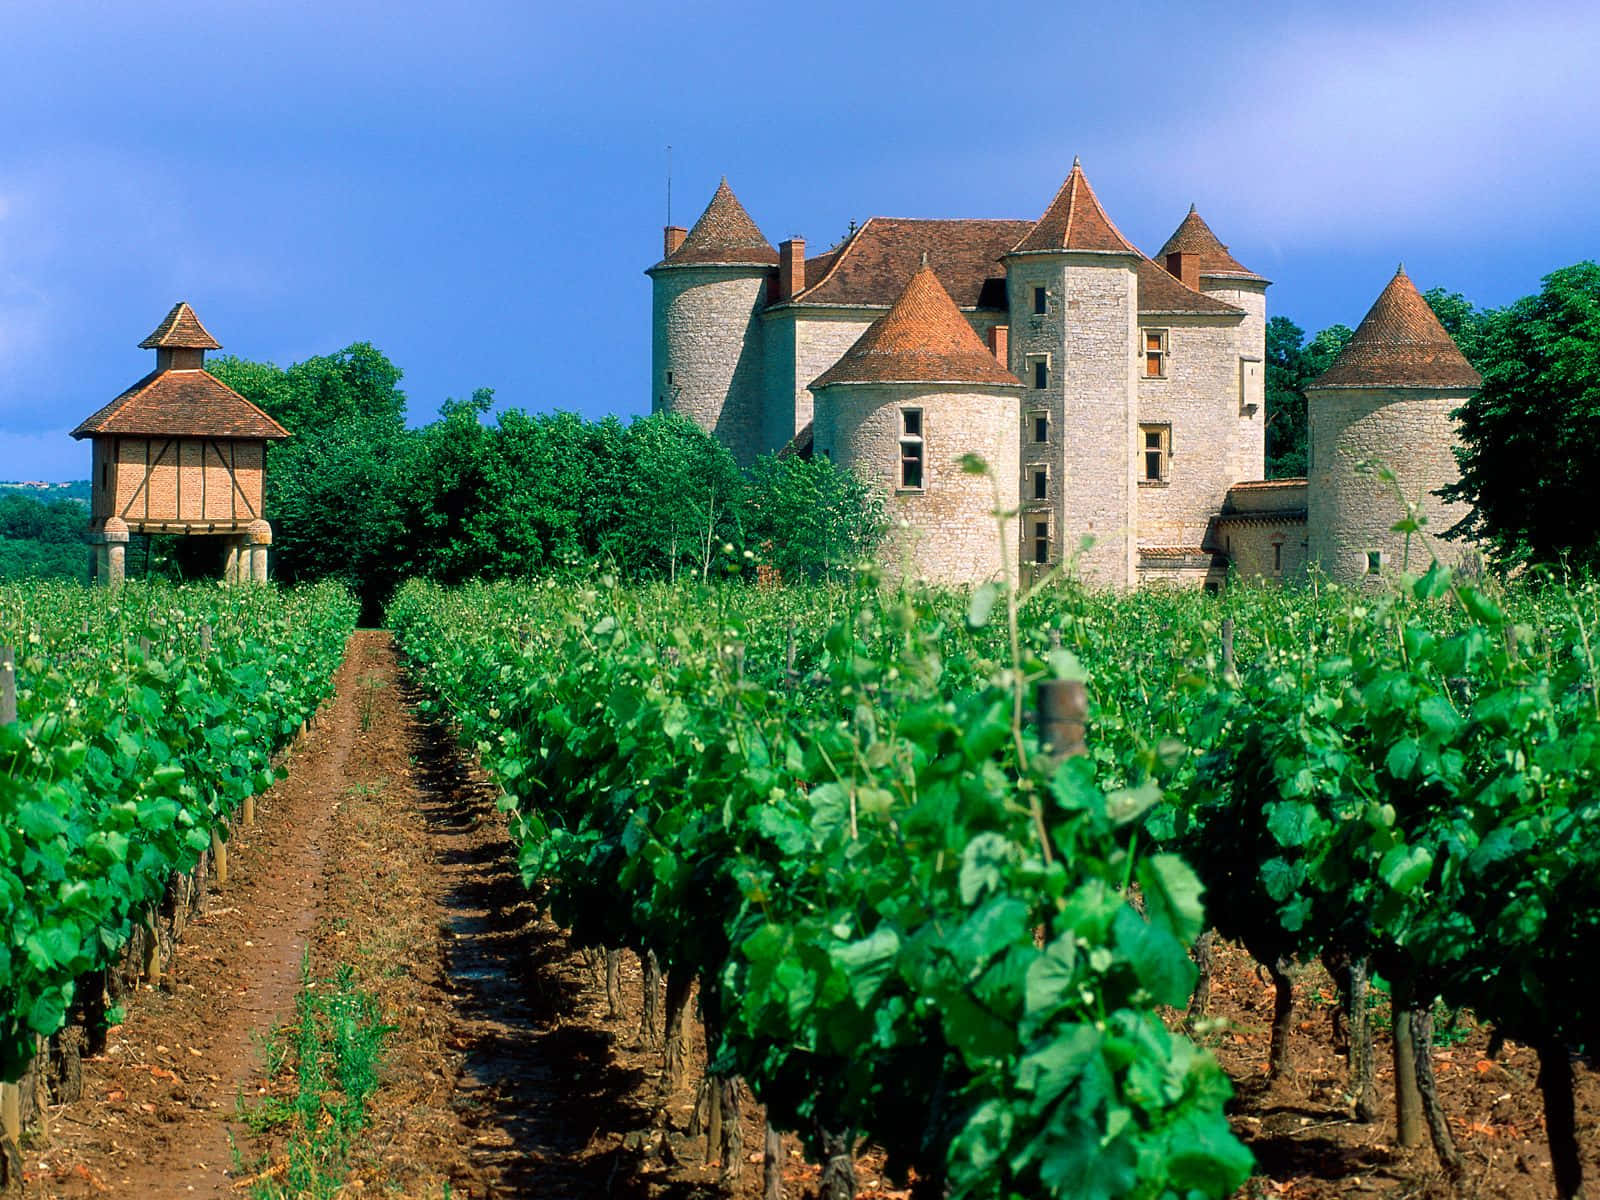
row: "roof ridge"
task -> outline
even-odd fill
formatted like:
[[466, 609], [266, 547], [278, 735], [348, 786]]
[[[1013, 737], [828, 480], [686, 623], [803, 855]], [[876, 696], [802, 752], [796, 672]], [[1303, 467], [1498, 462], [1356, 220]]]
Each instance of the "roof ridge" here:
[[918, 268], [887, 312], [875, 320], [836, 362], [809, 384], [813, 389], [852, 383], [945, 383], [1014, 388], [1022, 383], [1001, 365], [957, 307], [930, 265]]
[[879, 218], [869, 216], [865, 222], [850, 233], [842, 245], [825, 253], [832, 253], [834, 256], [826, 271], [814, 282], [808, 280], [807, 287], [790, 299], [800, 299], [814, 289], [820, 286], [835, 274], [846, 257], [854, 248], [860, 236], [871, 223]]

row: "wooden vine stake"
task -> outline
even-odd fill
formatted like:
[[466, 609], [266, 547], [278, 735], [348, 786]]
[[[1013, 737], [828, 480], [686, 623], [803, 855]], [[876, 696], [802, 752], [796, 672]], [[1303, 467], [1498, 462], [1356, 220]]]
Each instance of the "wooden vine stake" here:
[[211, 850], [214, 866], [216, 884], [219, 888], [227, 883], [228, 873], [228, 853], [226, 844], [215, 825], [211, 832]]
[[[0, 1083], [0, 1183], [9, 1185], [20, 1181], [20, 1142], [22, 1130], [21, 1113], [21, 1090], [17, 1083]], [[10, 646], [0, 647], [0, 727], [16, 724], [18, 714], [14, 651]]]
[[1045, 680], [1038, 685], [1036, 706], [1039, 743], [1052, 767], [1069, 757], [1087, 754], [1085, 735], [1088, 700], [1084, 682], [1077, 680]]

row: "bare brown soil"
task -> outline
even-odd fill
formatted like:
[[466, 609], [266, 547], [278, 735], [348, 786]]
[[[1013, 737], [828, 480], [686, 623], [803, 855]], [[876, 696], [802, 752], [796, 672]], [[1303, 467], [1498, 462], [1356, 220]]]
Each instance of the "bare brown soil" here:
[[[623, 955], [621, 1010], [609, 1012], [601, 962], [571, 946], [519, 879], [493, 789], [438, 729], [418, 719], [387, 634], [363, 631], [352, 639], [334, 700], [293, 753], [288, 777], [262, 799], [259, 822], [231, 843], [231, 878], [188, 929], [160, 989], [140, 988], [102, 1056], [84, 1061], [84, 1098], [51, 1109], [48, 1133], [26, 1148], [28, 1196], [246, 1196], [252, 1174], [283, 1163], [276, 1136], [253, 1137], [236, 1118], [236, 1105], [285, 1086], [265, 1078], [261, 1039], [291, 1015], [306, 953], [314, 979], [348, 964], [393, 1027], [369, 1127], [354, 1147], [345, 1195], [471, 1198], [545, 1196], [664, 1200], [761, 1195], [762, 1123], [746, 1094], [739, 1179], [725, 1184], [701, 1137], [688, 1136], [703, 1046], [696, 1040], [687, 1087], [663, 1097], [660, 1052], [641, 1043], [641, 964]], [[1451, 1195], [1428, 1147], [1396, 1149], [1392, 1119], [1354, 1125], [1344, 1098], [1345, 1061], [1331, 1049], [1332, 985], [1316, 967], [1302, 971], [1290, 1077], [1269, 1089], [1265, 1079], [1272, 987], [1240, 950], [1219, 947], [1210, 1042], [1237, 1085], [1234, 1125], [1256, 1152], [1261, 1172], [1240, 1195], [1311, 1200], [1375, 1193], [1404, 1198]], [[1439, 1086], [1470, 1168], [1466, 1196], [1528, 1198], [1553, 1195], [1532, 1055], [1514, 1046], [1490, 1063], [1482, 1029], [1439, 1052]], [[1578, 1114], [1590, 1179], [1599, 1178], [1600, 1083], [1580, 1069]], [[818, 1173], [786, 1138], [784, 1176], [790, 1198], [813, 1192]], [[879, 1157], [868, 1151], [857, 1164], [862, 1197], [904, 1197], [878, 1177]], [[1379, 1089], [1389, 1098], [1388, 1044], [1379, 1037]]]
[[[1427, 1140], [1413, 1150], [1397, 1146], [1393, 1106], [1392, 1044], [1383, 1030], [1374, 1035], [1381, 1120], [1368, 1124], [1354, 1122], [1345, 1094], [1348, 1074], [1345, 1058], [1334, 1050], [1335, 985], [1320, 965], [1301, 969], [1296, 978], [1296, 1017], [1287, 1076], [1269, 1087], [1267, 1063], [1274, 995], [1270, 980], [1240, 948], [1219, 945], [1212, 1011], [1225, 1027], [1206, 1039], [1235, 1084], [1234, 1129], [1256, 1154], [1258, 1174], [1239, 1195], [1309, 1200], [1367, 1194], [1402, 1197], [1488, 1197], [1529, 1200], [1555, 1195], [1537, 1083], [1538, 1063], [1533, 1051], [1509, 1042], [1495, 1060], [1488, 1059], [1489, 1032], [1464, 1015], [1434, 1052], [1440, 1099], [1449, 1116], [1452, 1135], [1467, 1161], [1467, 1178], [1458, 1192], [1448, 1183]], [[1600, 1081], [1591, 1069], [1576, 1068], [1578, 1126], [1587, 1181], [1600, 1180]]]

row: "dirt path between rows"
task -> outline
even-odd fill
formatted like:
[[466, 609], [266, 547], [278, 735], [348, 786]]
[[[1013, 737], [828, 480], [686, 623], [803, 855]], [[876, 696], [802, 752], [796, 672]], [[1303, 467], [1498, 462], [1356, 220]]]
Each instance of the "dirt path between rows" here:
[[[522, 885], [494, 791], [440, 729], [419, 718], [388, 633], [362, 630], [352, 637], [330, 703], [290, 754], [288, 776], [259, 800], [257, 823], [230, 841], [230, 880], [189, 925], [159, 988], [140, 987], [101, 1057], [85, 1060], [83, 1099], [52, 1109], [48, 1135], [27, 1148], [27, 1196], [211, 1197], [252, 1195], [252, 1184], [283, 1177], [281, 1137], [248, 1129], [237, 1111], [286, 1086], [266, 1076], [263, 1046], [269, 1030], [292, 1017], [303, 970], [324, 981], [344, 965], [379, 1002], [390, 1033], [370, 1125], [352, 1148], [346, 1193], [467, 1198], [603, 1195], [671, 1200], [727, 1194], [685, 1130], [692, 1097], [659, 1095], [659, 1053], [637, 1043], [643, 985], [636, 959], [623, 963], [623, 1011], [611, 1014], [590, 956], [574, 950]], [[734, 1194], [758, 1193], [760, 1168], [747, 1165]], [[761, 1129], [749, 1113], [745, 1145], [759, 1150]], [[794, 1184], [808, 1172], [796, 1154], [787, 1173]]]

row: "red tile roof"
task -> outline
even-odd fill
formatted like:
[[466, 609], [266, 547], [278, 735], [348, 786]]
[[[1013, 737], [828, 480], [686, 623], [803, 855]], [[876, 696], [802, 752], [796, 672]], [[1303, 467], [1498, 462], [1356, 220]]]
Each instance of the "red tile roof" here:
[[1119, 232], [1101, 207], [1076, 158], [1071, 171], [1044, 214], [1014, 247], [1015, 252], [1070, 250], [1106, 251], [1139, 254], [1129, 241]]
[[1243, 317], [1243, 310], [1190, 288], [1153, 261], [1141, 258], [1137, 266], [1138, 296], [1138, 310], [1140, 314], [1192, 314]]
[[1155, 257], [1157, 263], [1165, 263], [1168, 254], [1181, 253], [1198, 255], [1201, 275], [1236, 276], [1251, 279], [1263, 278], [1237, 262], [1193, 207], [1189, 212]]
[[139, 344], [142, 349], [163, 349], [182, 348], [208, 350], [221, 349], [220, 345], [204, 327], [188, 303], [180, 301], [176, 304], [153, 332]]
[[72, 433], [73, 438], [116, 435], [279, 440], [292, 435], [255, 405], [202, 369], [154, 371], [80, 424]]
[[673, 266], [724, 263], [778, 265], [778, 254], [737, 199], [723, 177], [708, 206], [677, 249], [657, 266]]
[[989, 387], [1021, 388], [1021, 382], [1000, 364], [982, 342], [928, 265], [918, 270], [888, 312], [873, 323], [833, 366], [810, 384], [812, 390], [836, 384], [901, 382], [974, 384]]
[[800, 305], [889, 306], [895, 302], [925, 256], [943, 288], [958, 307], [1006, 309], [1005, 268], [1001, 258], [1031, 226], [1027, 221], [974, 219], [942, 220], [871, 217], [841, 247], [806, 263], [808, 287], [793, 300]]
[[1474, 390], [1481, 385], [1481, 375], [1470, 365], [1401, 266], [1328, 370], [1305, 386], [1309, 389], [1397, 387]]

